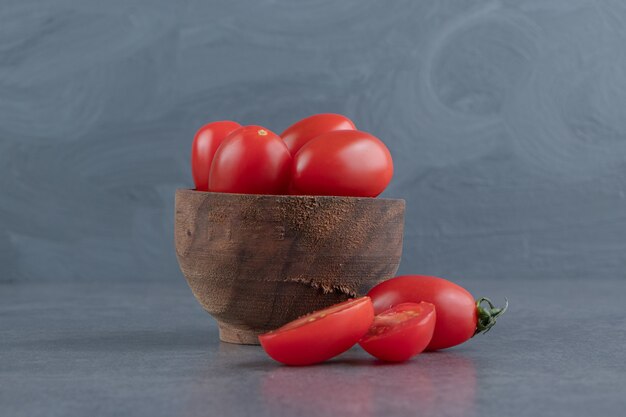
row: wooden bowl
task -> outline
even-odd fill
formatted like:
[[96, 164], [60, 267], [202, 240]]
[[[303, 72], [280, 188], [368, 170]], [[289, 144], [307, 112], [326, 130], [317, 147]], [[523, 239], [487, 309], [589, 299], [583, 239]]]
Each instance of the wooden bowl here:
[[215, 193], [181, 189], [176, 191], [175, 214], [175, 244], [179, 265], [193, 293], [199, 302], [217, 321], [222, 341], [243, 344], [258, 344], [258, 335], [278, 327], [305, 314], [354, 297], [394, 275], [398, 268], [402, 252], [405, 200], [317, 196], [280, 196]]

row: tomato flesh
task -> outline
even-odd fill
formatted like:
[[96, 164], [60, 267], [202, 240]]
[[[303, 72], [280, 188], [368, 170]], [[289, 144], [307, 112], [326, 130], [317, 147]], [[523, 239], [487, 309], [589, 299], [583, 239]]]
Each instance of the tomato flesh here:
[[353, 122], [348, 118], [342, 115], [329, 113], [318, 114], [307, 117], [297, 122], [289, 127], [280, 135], [287, 145], [292, 155], [295, 155], [300, 149], [304, 145], [311, 140], [320, 135], [331, 131], [342, 130], [355, 130], [356, 128]]
[[367, 334], [359, 341], [360, 346], [373, 356], [383, 361], [401, 362], [410, 359], [425, 350], [431, 340], [435, 328], [436, 318], [435, 308], [431, 303], [423, 302], [419, 303], [402, 303], [377, 315]]
[[197, 190], [204, 191], [208, 191], [209, 171], [216, 151], [225, 138], [232, 132], [242, 126], [240, 124], [232, 121], [217, 121], [202, 126], [197, 132], [194, 138], [192, 146], [192, 155], [191, 162], [193, 179]]
[[357, 343], [368, 330], [374, 319], [373, 307], [369, 296], [347, 301], [310, 314], [293, 321], [276, 330], [259, 336], [261, 345], [271, 358], [279, 362], [289, 365], [309, 365], [325, 361], [344, 352]]
[[476, 303], [472, 295], [462, 287], [445, 279], [436, 277], [419, 275], [411, 275], [397, 277], [383, 282], [370, 290], [368, 294], [372, 299], [375, 311], [378, 314], [396, 305], [409, 302], [418, 303], [423, 301], [431, 303], [435, 306], [437, 317], [433, 337], [425, 350], [435, 350], [447, 348], [463, 343], [474, 335], [477, 325], [477, 314]]

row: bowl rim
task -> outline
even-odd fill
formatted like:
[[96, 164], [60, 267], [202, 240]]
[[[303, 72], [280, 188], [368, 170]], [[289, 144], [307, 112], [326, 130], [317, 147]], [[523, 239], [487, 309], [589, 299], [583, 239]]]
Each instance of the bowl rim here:
[[407, 203], [404, 199], [398, 198], [363, 197], [343, 196], [308, 195], [284, 195], [262, 194], [227, 193], [221, 192], [202, 191], [188, 188], [176, 188], [176, 194], [198, 193], [208, 195], [212, 195], [248, 197], [261, 197], [278, 199], [312, 199], [310, 198], [319, 199], [345, 199], [359, 201], [376, 201], [399, 202]]

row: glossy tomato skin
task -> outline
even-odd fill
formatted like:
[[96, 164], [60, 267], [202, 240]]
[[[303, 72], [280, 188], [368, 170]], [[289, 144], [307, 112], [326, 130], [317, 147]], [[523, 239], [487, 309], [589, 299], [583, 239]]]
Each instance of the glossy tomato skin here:
[[241, 127], [241, 124], [231, 121], [217, 121], [205, 125], [200, 128], [195, 135], [192, 146], [192, 154], [191, 158], [192, 172], [193, 179], [197, 190], [204, 191], [208, 191], [209, 172], [214, 155], [219, 146], [226, 137], [233, 131]]
[[476, 302], [470, 293], [460, 286], [442, 278], [419, 275], [408, 275], [390, 279], [379, 284], [370, 290], [368, 294], [371, 298], [377, 314], [399, 304], [410, 302], [416, 303], [424, 301], [431, 303], [435, 306], [437, 317], [433, 337], [426, 349], [430, 351], [447, 348], [461, 344], [473, 336], [477, 326], [477, 313]]
[[376, 197], [386, 188], [393, 175], [393, 162], [389, 151], [382, 141], [368, 133], [355, 130], [342, 130], [323, 134], [310, 141], [301, 148], [295, 156], [292, 171], [292, 187], [295, 194], [348, 196], [361, 197]]
[[342, 115], [329, 113], [317, 114], [304, 118], [287, 128], [281, 135], [293, 156], [299, 151], [301, 147], [314, 138], [322, 134], [333, 131], [342, 130], [355, 130], [356, 128], [353, 122], [348, 118]]
[[259, 336], [260, 343], [269, 356], [279, 362], [289, 365], [309, 365], [325, 361], [344, 352], [357, 343], [368, 330], [374, 319], [373, 306], [368, 296], [353, 300], [350, 300], [310, 314], [294, 321], [274, 331]]
[[286, 194], [289, 185], [292, 158], [287, 147], [280, 137], [264, 127], [251, 125], [239, 128], [226, 137], [215, 153], [211, 167], [209, 179], [209, 191], [250, 194]]
[[406, 361], [420, 353], [427, 347], [432, 338], [436, 322], [436, 313], [435, 308], [432, 304], [425, 302], [419, 303], [402, 303], [377, 315], [369, 331], [359, 342], [360, 346], [373, 356], [383, 361], [398, 362]]

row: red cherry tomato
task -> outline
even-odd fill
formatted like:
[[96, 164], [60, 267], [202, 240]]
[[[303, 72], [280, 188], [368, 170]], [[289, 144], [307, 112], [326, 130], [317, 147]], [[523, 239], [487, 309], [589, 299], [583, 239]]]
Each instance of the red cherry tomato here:
[[[433, 337], [425, 350], [435, 350], [447, 348], [463, 343], [476, 334], [488, 331], [495, 323], [497, 318], [506, 310], [506, 306], [502, 309], [495, 307], [488, 299], [482, 298], [476, 301], [469, 292], [460, 286], [444, 279], [430, 276], [410, 275], [390, 279], [379, 284], [370, 290], [368, 294], [371, 298], [376, 312], [378, 314], [396, 305], [409, 302], [415, 303], [424, 301], [431, 303], [435, 306], [437, 317]], [[490, 309], [481, 307], [482, 302], [489, 302]]]
[[303, 146], [295, 156], [292, 171], [292, 188], [295, 194], [374, 197], [380, 194], [387, 186], [393, 175], [393, 164], [391, 156], [384, 143], [369, 133], [353, 130], [331, 132], [320, 135]]
[[209, 179], [209, 190], [217, 192], [241, 193], [248, 194], [285, 194], [289, 185], [292, 158], [287, 147], [280, 137], [266, 128], [259, 126], [245, 126], [234, 131], [226, 137], [215, 153], [211, 167]]
[[363, 349], [378, 359], [386, 361], [399, 362], [405, 361], [422, 352], [430, 342], [435, 328], [436, 318], [435, 308], [431, 303], [422, 302], [418, 303], [402, 303], [377, 315], [367, 334], [361, 339], [359, 343]]
[[279, 362], [289, 365], [307, 365], [322, 362], [342, 353], [357, 343], [368, 330], [374, 319], [373, 307], [369, 297], [363, 297], [358, 299], [350, 300], [337, 304], [326, 309], [315, 312], [291, 322], [276, 330], [259, 336], [260, 343], [269, 356]]
[[339, 130], [355, 130], [356, 128], [353, 122], [348, 118], [342, 115], [329, 113], [327, 114], [318, 114], [307, 117], [297, 122], [286, 129], [281, 136], [294, 156], [302, 146], [312, 139], [324, 133]]
[[204, 125], [199, 129], [195, 135], [192, 146], [192, 156], [191, 161], [193, 178], [197, 190], [204, 191], [208, 191], [209, 172], [214, 155], [219, 146], [228, 134], [242, 126], [240, 124], [232, 121], [219, 121]]

